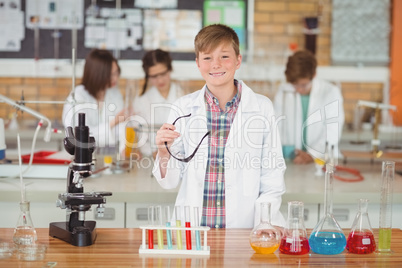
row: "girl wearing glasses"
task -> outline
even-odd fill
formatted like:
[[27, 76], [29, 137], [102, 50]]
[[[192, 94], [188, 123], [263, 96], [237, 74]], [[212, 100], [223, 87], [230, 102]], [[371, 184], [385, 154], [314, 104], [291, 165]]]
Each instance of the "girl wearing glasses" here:
[[98, 147], [114, 146], [118, 138], [116, 134], [119, 123], [125, 121], [124, 112], [121, 108], [124, 104], [123, 98], [117, 86], [118, 81], [120, 74], [120, 68], [117, 61], [108, 50], [94, 49], [88, 55], [85, 61], [84, 71], [81, 83], [69, 95], [63, 108], [63, 123], [65, 127], [78, 125], [78, 113], [86, 113], [86, 124], [90, 130], [90, 135], [95, 138]]
[[[158, 129], [162, 124], [166, 122], [170, 109], [170, 105], [184, 94], [178, 84], [172, 81], [171, 77], [172, 67], [172, 60], [169, 53], [160, 49], [155, 50], [149, 51], [142, 57], [142, 65], [145, 75], [145, 81], [142, 90], [137, 98], [135, 98], [133, 105], [134, 114], [138, 115], [145, 119], [149, 126], [157, 126]], [[140, 146], [140, 151], [142, 155], [156, 157], [157, 148], [151, 145], [155, 139], [155, 135], [151, 132], [148, 141], [145, 145]]]
[[303, 51], [298, 51], [293, 55], [288, 58], [285, 73], [287, 83], [281, 85], [275, 97], [274, 104], [276, 114], [286, 116], [280, 121], [281, 137], [284, 156], [293, 160], [294, 164], [305, 164], [313, 162], [315, 158], [324, 159], [324, 155], [326, 148], [326, 142], [331, 148], [333, 145], [333, 153], [337, 157], [338, 143], [340, 139], [344, 121], [343, 98], [340, 89], [336, 86], [326, 81], [316, 78], [316, 72], [317, 62], [315, 56], [310, 52], [305, 50]]

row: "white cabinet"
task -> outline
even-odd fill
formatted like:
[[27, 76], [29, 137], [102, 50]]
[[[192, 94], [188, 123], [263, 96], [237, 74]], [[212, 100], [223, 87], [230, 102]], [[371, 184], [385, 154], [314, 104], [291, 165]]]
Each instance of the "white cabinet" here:
[[163, 207], [169, 205], [171, 213], [173, 213], [174, 205], [174, 203], [127, 203], [126, 206], [126, 211], [127, 215], [126, 220], [126, 228], [137, 228], [142, 225], [147, 225], [148, 223], [148, 207], [151, 206], [156, 206], [161, 205], [163, 209]]
[[[318, 221], [318, 204], [304, 204], [304, 223], [306, 228], [314, 228]], [[286, 220], [287, 220], [288, 214], [288, 204], [286, 203], [282, 203], [280, 210]]]
[[[358, 204], [333, 204], [333, 212], [334, 216], [341, 227], [342, 228], [351, 228], [355, 217], [357, 213], [358, 209]], [[379, 228], [380, 208], [380, 204], [373, 204], [369, 203], [368, 208], [368, 213], [370, 221], [372, 228]], [[402, 228], [402, 204], [393, 204], [392, 213], [392, 228]], [[320, 204], [320, 214], [322, 217], [324, 209], [323, 204]]]
[[[56, 202], [52, 203], [40, 202], [30, 202], [30, 213], [35, 228], [48, 228], [50, 222], [59, 222], [66, 221], [66, 210], [56, 207]], [[96, 216], [96, 206], [92, 206], [91, 210], [85, 213], [86, 220], [95, 220], [97, 223], [97, 228], [124, 228], [124, 220], [125, 216], [124, 203], [105, 203], [105, 213], [103, 219]], [[0, 202], [0, 209], [1, 215], [0, 224], [0, 228], [15, 228], [20, 213], [19, 202]]]

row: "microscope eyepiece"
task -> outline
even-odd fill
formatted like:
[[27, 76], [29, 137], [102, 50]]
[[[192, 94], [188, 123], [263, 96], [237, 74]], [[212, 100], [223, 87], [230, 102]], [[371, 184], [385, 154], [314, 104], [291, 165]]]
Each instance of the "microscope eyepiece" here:
[[80, 126], [85, 126], [85, 113], [79, 113], [78, 117], [79, 115], [78, 121], [79, 119], [78, 124]]

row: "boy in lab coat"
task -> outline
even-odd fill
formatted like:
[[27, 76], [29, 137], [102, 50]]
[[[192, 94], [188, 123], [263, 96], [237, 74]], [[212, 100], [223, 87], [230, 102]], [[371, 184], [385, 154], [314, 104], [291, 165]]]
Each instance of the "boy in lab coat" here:
[[234, 79], [236, 70], [240, 67], [242, 59], [239, 50], [239, 40], [234, 30], [224, 25], [214, 24], [203, 28], [195, 38], [196, 65], [207, 84], [202, 89], [181, 98], [174, 104], [167, 123], [158, 130], [156, 137], [158, 152], [154, 166], [153, 174], [162, 188], [171, 189], [176, 187], [181, 183], [176, 202], [179, 207], [188, 206], [201, 208], [199, 217], [202, 226], [209, 226], [213, 228], [251, 228], [259, 223], [259, 203], [270, 202], [272, 224], [284, 227], [285, 221], [279, 210], [282, 195], [285, 191], [284, 172], [286, 168], [283, 158], [276, 125], [276, 120], [272, 103], [267, 97], [256, 94], [242, 81]]
[[[298, 164], [307, 164], [313, 162], [315, 158], [324, 159], [327, 142], [329, 148], [334, 147], [334, 154], [335, 158], [339, 158], [338, 146], [344, 122], [343, 98], [340, 89], [333, 84], [315, 77], [316, 73], [317, 62], [315, 56], [310, 52], [306, 50], [296, 52], [288, 58], [285, 73], [287, 83], [280, 85], [278, 91], [275, 96], [274, 102], [275, 112], [277, 116], [282, 116], [282, 120], [279, 120], [279, 126], [282, 131], [281, 138], [283, 145], [292, 144], [295, 149], [294, 154], [293, 163]], [[287, 156], [284, 148], [284, 155]]]

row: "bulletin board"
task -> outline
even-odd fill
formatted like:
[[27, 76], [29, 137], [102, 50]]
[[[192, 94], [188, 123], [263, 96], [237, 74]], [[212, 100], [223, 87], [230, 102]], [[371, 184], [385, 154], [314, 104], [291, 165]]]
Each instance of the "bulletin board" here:
[[[13, 51], [0, 51], [0, 58], [29, 59], [71, 59], [72, 55], [73, 39], [77, 40], [76, 57], [83, 60], [93, 47], [101, 47], [113, 51], [117, 58], [130, 60], [141, 59], [145, 50], [159, 48], [170, 50], [173, 60], [194, 60], [193, 43], [195, 35], [203, 26], [215, 23], [223, 23], [233, 28], [238, 33], [242, 50], [247, 47], [247, 0], [223, 0], [219, 1], [201, 0], [167, 0], [163, 1], [141, 0], [121, 0], [121, 5], [118, 15], [116, 9], [116, 1], [97, 0], [4, 0], [6, 7], [11, 6], [11, 2], [18, 4], [13, 10], [20, 10], [24, 20], [23, 26], [17, 27], [3, 24], [7, 21], [0, 18], [0, 28], [18, 28], [20, 41]], [[59, 8], [63, 10], [66, 15], [65, 22], [56, 26], [52, 24], [52, 13]], [[69, 25], [72, 21], [67, 18], [69, 13], [74, 13], [74, 32]], [[149, 2], [156, 3], [165, 3], [164, 7], [149, 8]], [[35, 16], [35, 12], [42, 15], [44, 13], [48, 14], [47, 21]], [[69, 10], [74, 1], [79, 7], [77, 12]], [[0, 8], [0, 15], [10, 13]], [[63, 1], [70, 1], [66, 6], [62, 7]], [[34, 2], [43, 4], [33, 7]], [[38, 26], [36, 19], [40, 21], [40, 28]], [[13, 23], [19, 23], [18, 19]]]

